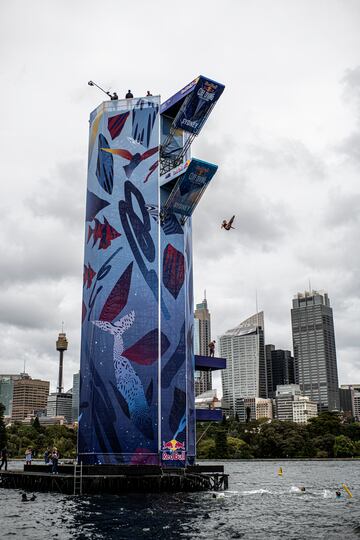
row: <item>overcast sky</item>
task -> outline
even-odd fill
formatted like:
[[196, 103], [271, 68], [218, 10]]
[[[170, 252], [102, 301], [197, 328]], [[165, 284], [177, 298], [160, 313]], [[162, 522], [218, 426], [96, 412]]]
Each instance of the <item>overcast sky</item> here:
[[[100, 93], [86, 84], [90, 78], [123, 96], [129, 87], [137, 97], [149, 90], [165, 99], [201, 73], [225, 84], [226, 89], [193, 148], [193, 155], [220, 165], [194, 216], [195, 303], [201, 301], [206, 288], [214, 338], [254, 313], [257, 289], [259, 308], [265, 311], [266, 342], [292, 350], [290, 314], [292, 295], [309, 287], [328, 291], [334, 313], [340, 383], [360, 383], [360, 217], [360, 0], [287, 0], [169, 1], [137, 2], [70, 0], [0, 2], [1, 111], [0, 140], [1, 153], [0, 244], [0, 372], [20, 372], [26, 359], [26, 369], [32, 376], [48, 379], [55, 390], [58, 357], [54, 346], [63, 319], [70, 346], [65, 358], [65, 388], [72, 386], [72, 375], [79, 367], [79, 354], [88, 124], [89, 113], [103, 100]], [[236, 213], [235, 230], [228, 233], [219, 229], [220, 221]]]

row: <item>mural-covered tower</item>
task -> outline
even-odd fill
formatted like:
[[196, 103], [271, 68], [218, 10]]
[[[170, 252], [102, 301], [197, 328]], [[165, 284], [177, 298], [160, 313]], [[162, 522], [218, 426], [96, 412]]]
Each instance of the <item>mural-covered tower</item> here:
[[162, 105], [158, 96], [104, 102], [90, 115], [90, 125], [83, 292], [78, 456], [83, 463], [153, 464], [183, 467], [195, 461], [195, 447], [192, 251], [191, 215], [216, 170], [216, 165], [190, 158], [190, 147], [225, 86], [200, 76]]

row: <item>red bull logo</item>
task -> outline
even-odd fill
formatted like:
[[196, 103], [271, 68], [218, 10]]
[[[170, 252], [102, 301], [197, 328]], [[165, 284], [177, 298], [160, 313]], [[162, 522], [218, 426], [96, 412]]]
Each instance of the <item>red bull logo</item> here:
[[216, 88], [217, 90], [217, 85], [212, 83], [208, 81], [207, 81], [205, 82], [204, 83], [204, 88], [206, 92], [211, 93], [215, 92]]
[[164, 441], [162, 447], [162, 459], [165, 461], [171, 460], [175, 460], [184, 461], [186, 457], [185, 452], [185, 443], [175, 440], [177, 439], [173, 439], [167, 442]]

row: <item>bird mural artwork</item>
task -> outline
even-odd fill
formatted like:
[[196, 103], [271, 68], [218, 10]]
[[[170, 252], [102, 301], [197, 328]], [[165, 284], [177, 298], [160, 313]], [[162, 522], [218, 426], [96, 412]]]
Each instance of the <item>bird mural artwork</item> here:
[[123, 167], [127, 178], [130, 178], [135, 168], [139, 166], [141, 162], [147, 159], [153, 155], [158, 152], [158, 146], [148, 150], [141, 154], [138, 152], [133, 155], [131, 152], [125, 149], [121, 149], [101, 148], [102, 151], [116, 155], [120, 156], [129, 161], [129, 163]]
[[235, 229], [232, 225], [234, 221], [235, 217], [235, 214], [229, 221], [223, 220], [221, 227], [222, 228], [224, 228], [226, 230]]
[[141, 381], [132, 366], [130, 361], [122, 355], [124, 350], [123, 333], [132, 326], [135, 320], [135, 312], [131, 311], [130, 313], [113, 323], [107, 321], [97, 320], [92, 321], [94, 325], [104, 331], [109, 333], [114, 336], [113, 356], [113, 360], [115, 375], [116, 387], [125, 401], [128, 409], [128, 415], [133, 424], [147, 437], [153, 436], [152, 425], [149, 408]]

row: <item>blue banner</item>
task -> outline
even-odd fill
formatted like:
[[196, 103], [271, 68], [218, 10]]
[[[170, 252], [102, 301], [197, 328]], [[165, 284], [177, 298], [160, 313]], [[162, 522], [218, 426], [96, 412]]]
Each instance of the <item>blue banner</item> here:
[[213, 164], [196, 159], [192, 159], [184, 174], [179, 178], [175, 187], [165, 204], [167, 214], [176, 213], [187, 217], [191, 216], [207, 186], [216, 172], [218, 167]]

